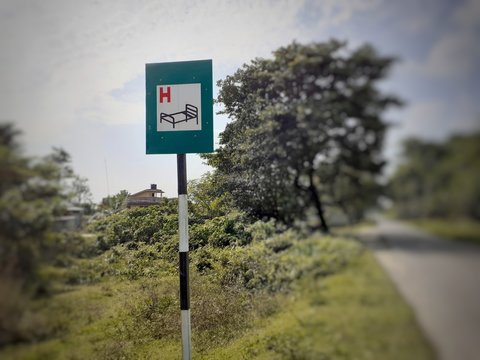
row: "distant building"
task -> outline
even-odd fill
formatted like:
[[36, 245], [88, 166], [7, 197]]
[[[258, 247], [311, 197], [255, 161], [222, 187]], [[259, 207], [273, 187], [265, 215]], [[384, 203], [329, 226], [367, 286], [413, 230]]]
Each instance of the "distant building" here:
[[127, 202], [127, 208], [144, 207], [157, 204], [161, 201], [164, 191], [157, 189], [157, 184], [151, 184], [151, 187], [136, 193], [129, 196]]
[[83, 218], [83, 208], [74, 206], [67, 206], [63, 216], [59, 216], [55, 218], [54, 223], [54, 231], [73, 231], [81, 229]]

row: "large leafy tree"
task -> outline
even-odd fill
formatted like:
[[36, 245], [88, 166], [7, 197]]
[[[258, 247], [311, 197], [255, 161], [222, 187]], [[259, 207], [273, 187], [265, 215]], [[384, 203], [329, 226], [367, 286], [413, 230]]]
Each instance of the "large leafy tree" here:
[[359, 218], [365, 209], [373, 203], [378, 193], [377, 177], [385, 164], [381, 154], [384, 135], [387, 127], [382, 115], [388, 107], [399, 103], [397, 98], [383, 94], [378, 88], [378, 82], [385, 77], [393, 62], [394, 58], [381, 56], [370, 46], [366, 45], [352, 51], [343, 43], [333, 40], [329, 42], [304, 45], [295, 42], [274, 52], [272, 59], [255, 59], [218, 83], [220, 88], [218, 101], [224, 105], [223, 112], [232, 120], [220, 136], [220, 147], [216, 153], [206, 156], [209, 164], [216, 168], [216, 177], [222, 180], [224, 190], [230, 193], [239, 207], [258, 217], [273, 217], [288, 223], [305, 218], [314, 210], [322, 230], [329, 231], [325, 215], [325, 205], [338, 206], [353, 219]]

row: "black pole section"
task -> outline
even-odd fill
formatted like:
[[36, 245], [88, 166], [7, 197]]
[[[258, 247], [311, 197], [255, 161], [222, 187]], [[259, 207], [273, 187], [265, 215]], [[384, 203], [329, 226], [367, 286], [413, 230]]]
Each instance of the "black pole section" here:
[[179, 257], [180, 262], [180, 309], [183, 310], [190, 310], [189, 278], [189, 261], [188, 252], [179, 252], [180, 258]]
[[[189, 286], [189, 267], [188, 244], [187, 248], [181, 249], [179, 253], [179, 262], [180, 284], [180, 304], [181, 310], [189, 310], [190, 306]], [[186, 158], [186, 154], [177, 154], [178, 184], [178, 201], [187, 204], [186, 198], [187, 192]], [[181, 244], [188, 243], [188, 236], [186, 232], [185, 234], [180, 234], [180, 240]], [[185, 223], [187, 220], [187, 213], [185, 208], [185, 213], [180, 212], [179, 217], [185, 217]], [[179, 218], [179, 222], [183, 220]]]
[[177, 162], [178, 184], [178, 195], [188, 194], [187, 193], [187, 185], [186, 164], [186, 154], [177, 154]]

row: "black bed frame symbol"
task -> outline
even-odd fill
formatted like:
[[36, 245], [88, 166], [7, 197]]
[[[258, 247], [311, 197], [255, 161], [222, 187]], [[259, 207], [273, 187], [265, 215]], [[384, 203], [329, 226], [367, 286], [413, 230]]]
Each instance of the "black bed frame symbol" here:
[[198, 109], [196, 106], [189, 104], [184, 105], [186, 110], [170, 114], [162, 113], [160, 115], [160, 123], [165, 121], [173, 125], [173, 128], [175, 128], [175, 125], [182, 122], [187, 122], [190, 120], [196, 120], [196, 124], [198, 125]]

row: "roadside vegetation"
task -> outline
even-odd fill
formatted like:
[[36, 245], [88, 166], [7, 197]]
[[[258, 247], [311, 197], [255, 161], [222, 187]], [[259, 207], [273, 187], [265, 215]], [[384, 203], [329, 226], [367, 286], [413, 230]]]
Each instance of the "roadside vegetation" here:
[[[191, 288], [193, 347], [196, 357], [208, 359], [269, 358], [289, 359], [298, 358], [371, 358], [400, 359], [415, 358], [428, 359], [429, 348], [422, 338], [411, 313], [366, 250], [357, 241], [315, 233], [307, 235], [272, 222], [252, 221], [235, 211], [213, 218], [192, 217]], [[73, 255], [62, 255], [54, 266], [44, 266], [43, 271], [51, 281], [49, 295], [35, 299], [20, 319], [22, 342], [5, 347], [0, 354], [7, 359], [117, 359], [178, 358], [180, 346], [177, 258], [178, 242], [176, 231], [176, 201], [166, 199], [161, 205], [142, 209], [125, 210], [91, 224], [89, 229], [98, 233], [96, 237], [73, 237], [69, 239]], [[149, 231], [158, 235], [151, 236], [161, 241], [151, 241], [144, 234]], [[149, 218], [162, 220], [149, 223]]]
[[[189, 221], [193, 349], [195, 358], [240, 359], [429, 359], [432, 355], [411, 313], [368, 253], [358, 241], [330, 233], [331, 223], [358, 223], [383, 190], [378, 179], [385, 162], [380, 153], [386, 128], [382, 113], [399, 100], [378, 90], [378, 82], [385, 78], [395, 59], [381, 56], [369, 45], [349, 50], [346, 44], [333, 40], [327, 43], [304, 45], [294, 43], [276, 50], [272, 59], [256, 59], [219, 83], [219, 99], [231, 121], [220, 137], [220, 148], [215, 153], [203, 156], [214, 171], [189, 183]], [[0, 127], [0, 155], [2, 184], [0, 188], [0, 273], [0, 358], [9, 359], [179, 359], [178, 203], [176, 199], [164, 199], [157, 205], [144, 208], [125, 209], [126, 190], [105, 199], [87, 226], [78, 232], [60, 232], [55, 229], [55, 219], [62, 215], [68, 202], [92, 211], [86, 180], [73, 173], [67, 152], [58, 148], [49, 156], [38, 160], [24, 156], [17, 141], [18, 132], [10, 124]]]
[[470, 134], [454, 136], [443, 142], [431, 142], [415, 138], [407, 139], [404, 143], [403, 159], [391, 179], [389, 186], [389, 193], [394, 202], [393, 213], [401, 219], [405, 219], [427, 231], [443, 237], [480, 243], [480, 132]]
[[411, 220], [410, 223], [422, 229], [423, 230], [441, 237], [449, 239], [464, 241], [475, 243], [480, 245], [480, 221], [466, 218], [458, 219], [430, 219], [425, 219]]
[[385, 111], [402, 103], [393, 95], [380, 91], [379, 85], [387, 76], [395, 61], [394, 57], [382, 56], [372, 46], [366, 45], [350, 50], [344, 42], [332, 41], [305, 45], [294, 43], [277, 49], [272, 59], [256, 59], [238, 69], [235, 73], [218, 82], [219, 90], [218, 100], [224, 107], [223, 111], [231, 120], [220, 135], [220, 146], [214, 153], [203, 156], [214, 169], [213, 173], [217, 194], [229, 193], [235, 206], [253, 216], [260, 218], [274, 218], [290, 226], [302, 221], [325, 232], [329, 231], [333, 212], [339, 212], [350, 222], [360, 221], [382, 193], [379, 177], [386, 163], [382, 151], [387, 124], [384, 118]]
[[417, 325], [410, 309], [401, 299], [393, 285], [369, 253], [364, 251], [361, 256], [355, 258], [345, 270], [326, 278], [307, 276], [295, 285], [295, 292], [284, 298], [279, 304], [280, 310], [271, 316], [257, 321], [255, 328], [249, 331], [223, 348], [212, 351], [199, 358], [210, 359], [410, 359], [426, 360], [435, 358], [430, 346], [425, 340]]

